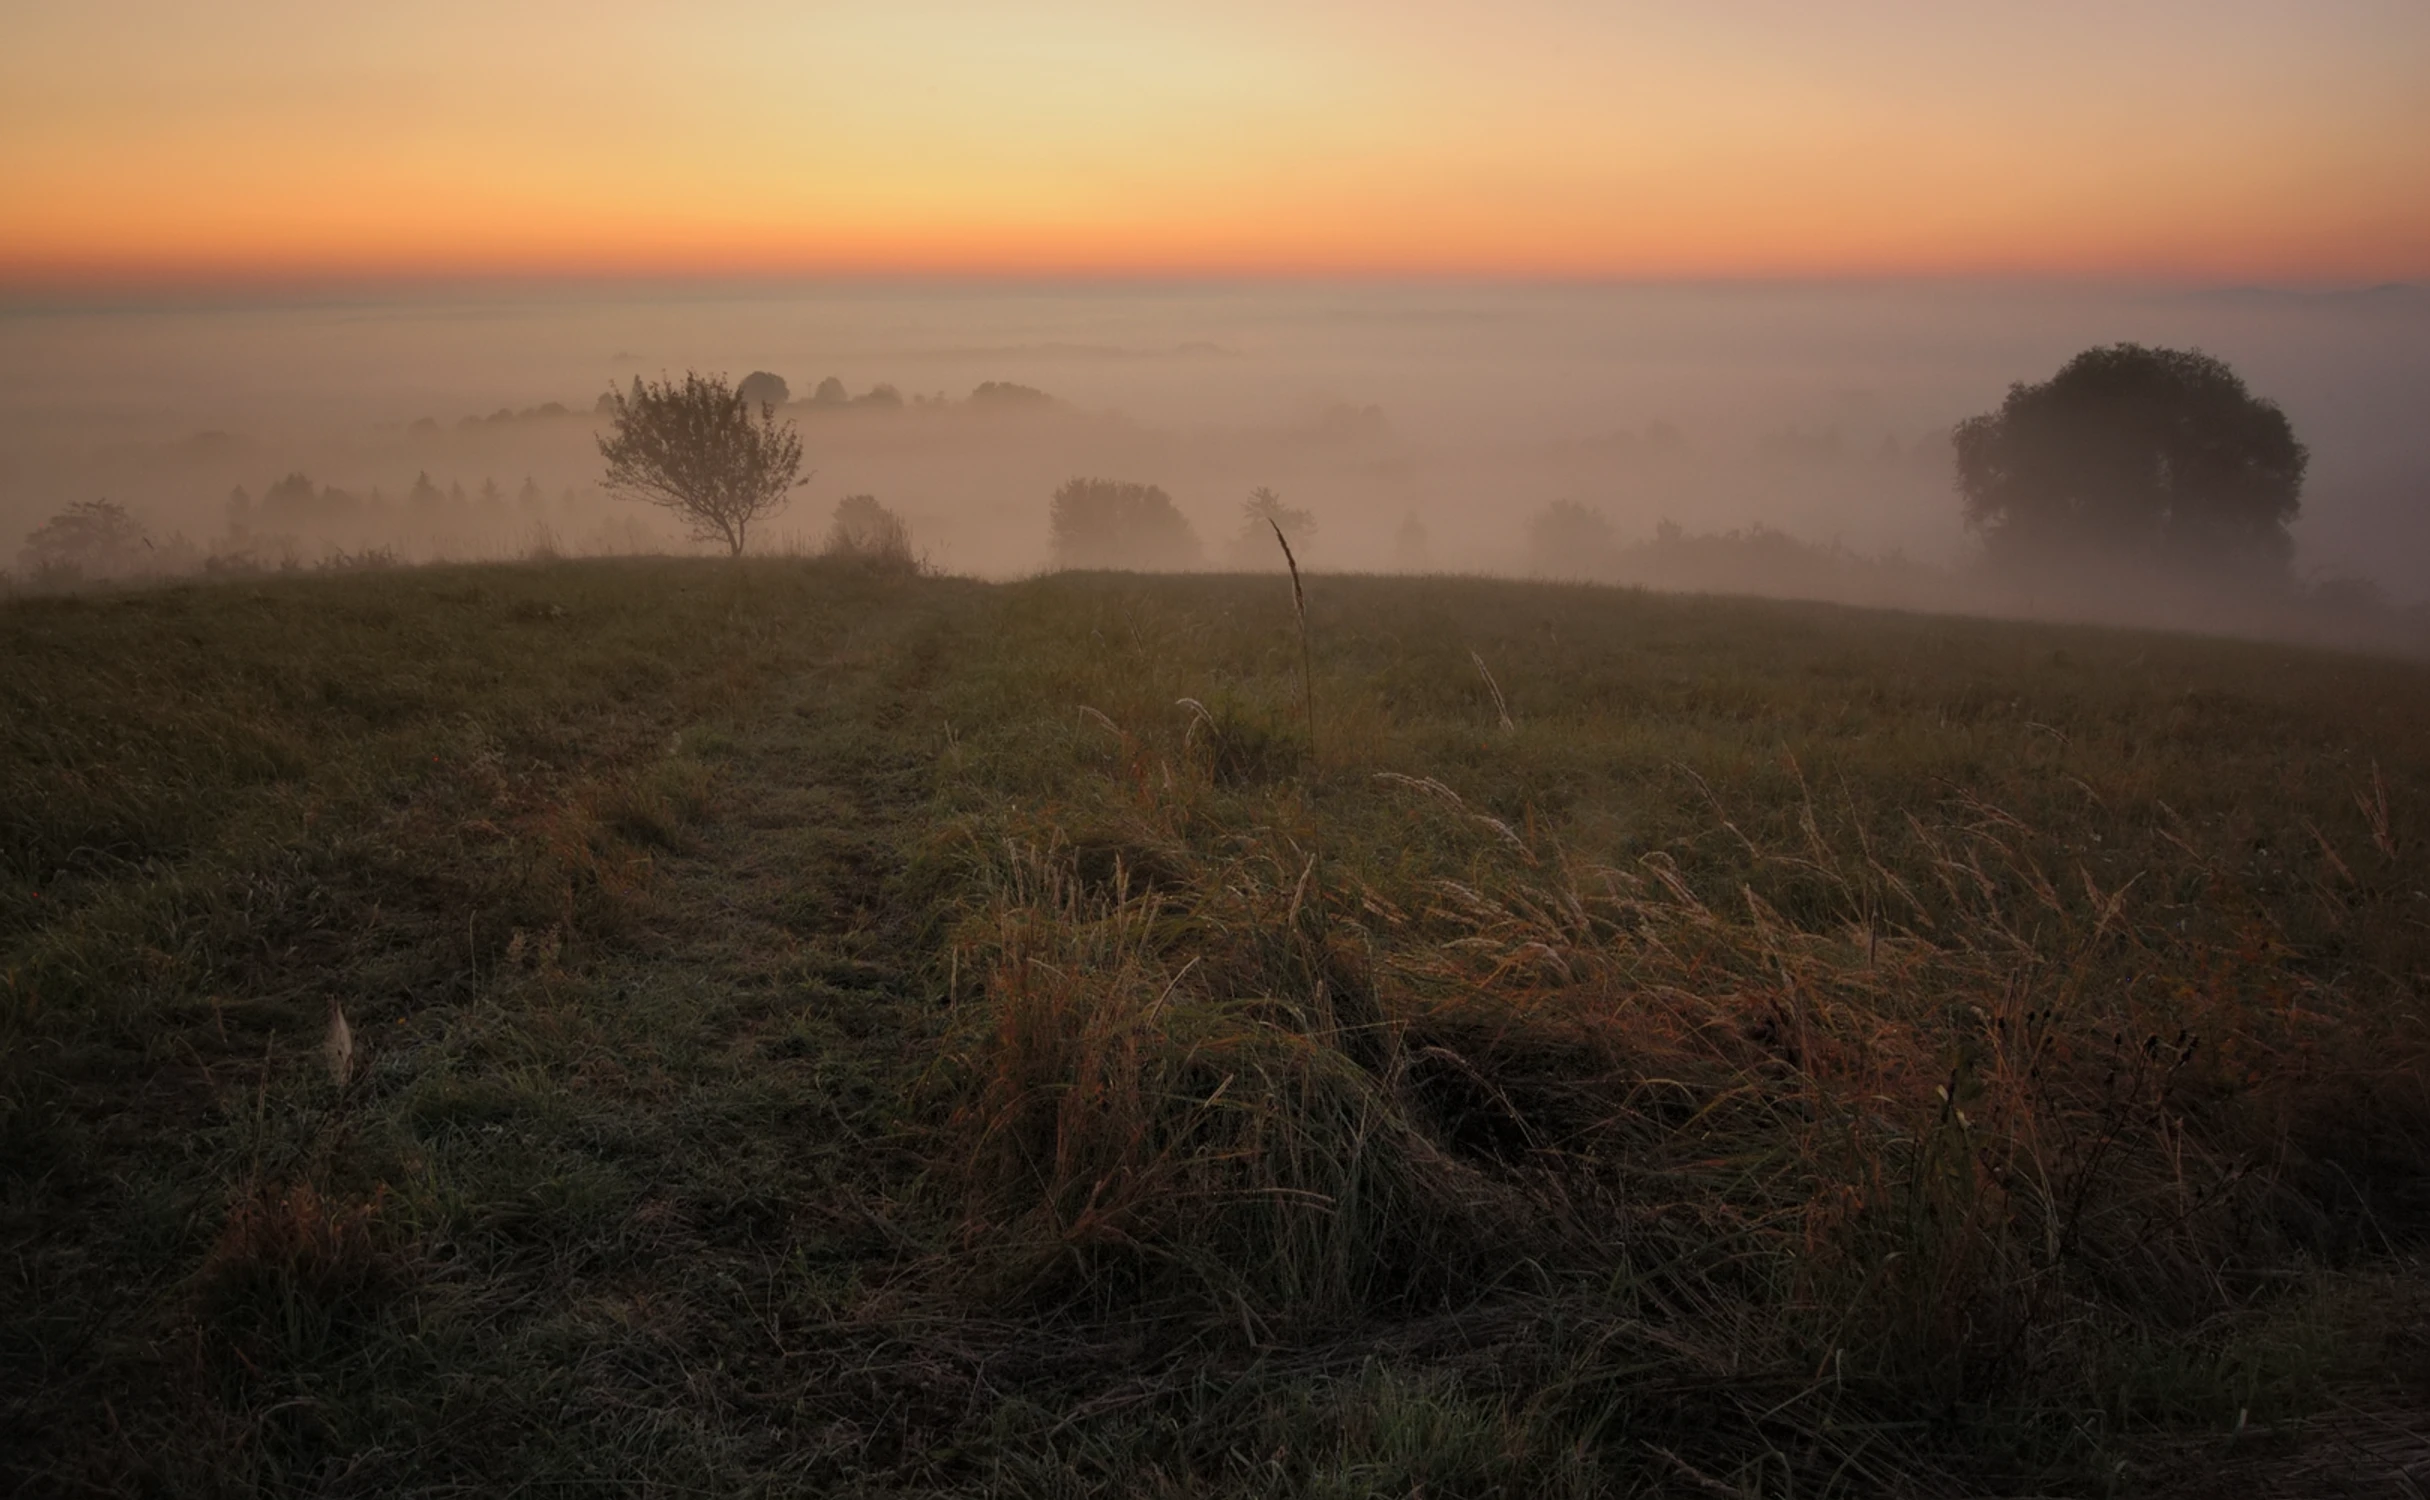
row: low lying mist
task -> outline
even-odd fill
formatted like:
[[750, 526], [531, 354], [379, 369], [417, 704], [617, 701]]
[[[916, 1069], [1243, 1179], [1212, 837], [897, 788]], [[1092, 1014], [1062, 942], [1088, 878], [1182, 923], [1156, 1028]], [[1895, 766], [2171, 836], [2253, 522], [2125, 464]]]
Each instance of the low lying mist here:
[[[2421, 639], [2430, 571], [2430, 293], [2400, 287], [2357, 293], [2097, 291], [1981, 287], [858, 286], [702, 290], [569, 288], [263, 302], [15, 306], [0, 312], [0, 563], [22, 589], [41, 561], [18, 547], [66, 507], [108, 500], [132, 526], [126, 548], [90, 571], [148, 574], [691, 548], [667, 516], [601, 492], [600, 397], [641, 377], [695, 370], [776, 376], [814, 474], [757, 549], [816, 548], [845, 496], [875, 496], [934, 567], [1000, 577], [1050, 566], [1049, 500], [1069, 479], [1097, 477], [1159, 487], [1189, 524], [1202, 567], [1275, 567], [1272, 535], [1243, 516], [1251, 490], [1269, 489], [1307, 521], [1294, 545], [1310, 569], [1509, 573], [1951, 610], [2029, 613], [2349, 639]], [[1950, 429], [2088, 346], [2126, 341], [2206, 349], [2285, 409], [2313, 459], [2295, 536], [2297, 589], [2263, 598], [2083, 572], [1987, 585], [1953, 485]]]

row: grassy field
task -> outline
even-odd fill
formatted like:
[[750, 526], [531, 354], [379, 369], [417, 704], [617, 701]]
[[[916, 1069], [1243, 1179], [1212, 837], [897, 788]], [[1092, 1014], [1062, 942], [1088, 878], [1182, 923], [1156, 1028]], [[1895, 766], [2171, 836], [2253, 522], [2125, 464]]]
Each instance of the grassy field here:
[[1067, 575], [1001, 587], [798, 562], [634, 561], [382, 572], [7, 603], [0, 630], [0, 1480], [31, 1492], [1504, 1495], [2134, 1494], [2391, 1485], [2429, 1421], [2430, 668], [2249, 644], [1506, 582], [1310, 579], [1311, 683], [1284, 581]]

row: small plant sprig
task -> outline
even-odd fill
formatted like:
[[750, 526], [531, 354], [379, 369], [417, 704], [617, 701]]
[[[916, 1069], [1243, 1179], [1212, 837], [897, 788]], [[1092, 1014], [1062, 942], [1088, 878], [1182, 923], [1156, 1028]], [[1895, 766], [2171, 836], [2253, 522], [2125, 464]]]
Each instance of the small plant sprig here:
[[1487, 688], [1496, 711], [1501, 730], [1506, 733], [1514, 733], [1516, 727], [1504, 695], [1481, 654], [1472, 648], [1470, 652], [1471, 659], [1482, 677]]
[[1316, 724], [1313, 701], [1312, 649], [1304, 591], [1295, 557], [1279, 522], [1269, 517], [1268, 522], [1285, 557], [1292, 583], [1295, 612], [1303, 658], [1303, 702], [1308, 734], [1309, 758], [1312, 766], [1316, 758]]

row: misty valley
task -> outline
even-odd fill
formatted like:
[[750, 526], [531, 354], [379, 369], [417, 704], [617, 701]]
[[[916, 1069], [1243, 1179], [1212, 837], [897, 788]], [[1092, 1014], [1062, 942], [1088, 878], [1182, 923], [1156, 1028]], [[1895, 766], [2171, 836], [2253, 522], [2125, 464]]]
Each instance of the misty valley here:
[[[908, 286], [890, 294], [844, 287], [702, 295], [538, 293], [135, 308], [17, 307], [0, 324], [0, 564], [17, 590], [44, 572], [190, 574], [340, 563], [647, 553], [684, 545], [682, 528], [602, 492], [596, 439], [609, 393], [687, 369], [766, 378], [806, 442], [805, 483], [764, 535], [769, 547], [815, 550], [843, 496], [869, 493], [905, 519], [928, 561], [946, 571], [1008, 578], [1051, 564], [1048, 497], [1075, 476], [1152, 483], [1170, 493], [1201, 542], [1189, 566], [1268, 566], [1264, 549], [1239, 543], [1238, 505], [1267, 486], [1320, 519], [1303, 560], [1319, 570], [1485, 573], [2216, 629], [2405, 646], [2423, 633], [2406, 611], [2430, 590], [2429, 464], [2410, 416], [2430, 389], [2430, 301], [2408, 288], [2349, 294], [2062, 292], [2024, 288], [1071, 288], [998, 293]], [[2026, 580], [1988, 580], [1953, 485], [1952, 429], [2079, 350], [2125, 340], [2210, 352], [2287, 410], [2312, 453], [2289, 578], [2310, 601], [2170, 586], [2073, 567]], [[65, 505], [116, 504], [139, 534], [116, 554], [71, 560], [23, 544]]]

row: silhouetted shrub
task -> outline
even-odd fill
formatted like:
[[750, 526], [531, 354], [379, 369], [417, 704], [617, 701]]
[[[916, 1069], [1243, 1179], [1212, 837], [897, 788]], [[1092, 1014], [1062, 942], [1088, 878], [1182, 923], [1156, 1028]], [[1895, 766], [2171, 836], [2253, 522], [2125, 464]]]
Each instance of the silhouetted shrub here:
[[1529, 554], [1531, 571], [1558, 577], [1577, 578], [1603, 577], [1610, 571], [1617, 548], [1616, 534], [1610, 522], [1598, 511], [1571, 500], [1555, 501], [1529, 522]]
[[1053, 497], [1050, 518], [1053, 559], [1058, 567], [1160, 571], [1184, 569], [1197, 565], [1201, 550], [1194, 530], [1161, 487], [1133, 482], [1077, 477], [1058, 488]]
[[143, 528], [116, 502], [101, 500], [72, 502], [29, 534], [20, 556], [21, 565], [34, 582], [63, 583], [90, 577], [114, 576], [138, 570], [150, 545]]
[[867, 493], [846, 496], [839, 502], [823, 551], [826, 557], [848, 561], [883, 571], [916, 571], [918, 565], [910, 547], [908, 527], [902, 517]]

